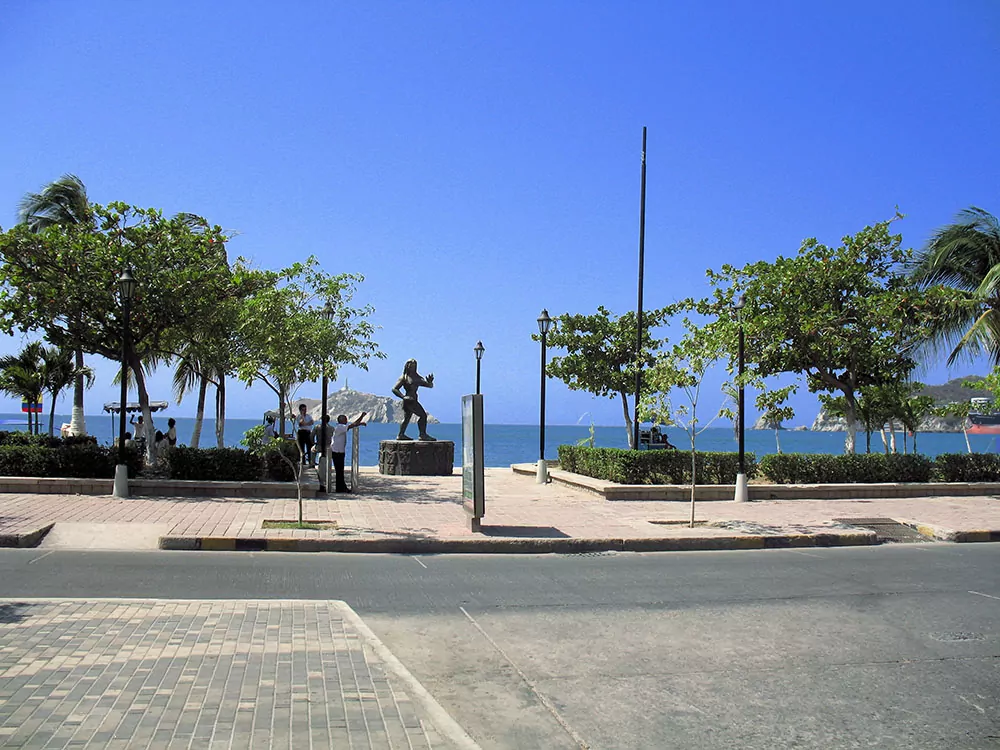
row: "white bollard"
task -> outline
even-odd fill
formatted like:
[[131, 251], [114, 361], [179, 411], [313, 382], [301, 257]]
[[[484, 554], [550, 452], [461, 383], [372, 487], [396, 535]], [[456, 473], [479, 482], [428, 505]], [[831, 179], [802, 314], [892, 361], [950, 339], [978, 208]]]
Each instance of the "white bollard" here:
[[736, 502], [747, 502], [748, 498], [747, 479], [745, 473], [741, 473], [737, 475], [734, 500]]
[[548, 483], [547, 463], [543, 460], [539, 460], [537, 464], [536, 484], [544, 484]]
[[117, 498], [129, 498], [128, 470], [127, 465], [123, 464], [116, 465], [113, 489], [113, 496]]

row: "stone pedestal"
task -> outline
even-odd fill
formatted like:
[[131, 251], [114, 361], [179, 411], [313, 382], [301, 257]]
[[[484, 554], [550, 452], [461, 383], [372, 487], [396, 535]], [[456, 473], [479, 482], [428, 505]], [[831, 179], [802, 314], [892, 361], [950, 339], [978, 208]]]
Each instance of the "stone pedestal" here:
[[380, 442], [379, 451], [379, 473], [387, 475], [416, 476], [449, 476], [453, 473], [454, 459], [454, 445], [453, 441], [385, 440]]

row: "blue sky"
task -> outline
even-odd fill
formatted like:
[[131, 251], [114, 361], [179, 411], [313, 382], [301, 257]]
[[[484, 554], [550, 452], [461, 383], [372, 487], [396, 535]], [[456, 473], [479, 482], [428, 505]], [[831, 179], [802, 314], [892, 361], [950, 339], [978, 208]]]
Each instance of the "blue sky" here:
[[[900, 209], [908, 217], [897, 225], [908, 246], [920, 247], [934, 229], [971, 204], [998, 213], [1000, 4], [992, 0], [841, 2], [561, 2], [147, 3], [40, 1], [8, 3], [0, 30], [0, 88], [6, 105], [0, 131], [0, 226], [13, 225], [18, 199], [65, 173], [79, 174], [96, 202], [119, 200], [173, 212], [190, 210], [238, 233], [229, 250], [270, 269], [314, 253], [327, 271], [365, 274], [358, 300], [373, 304], [385, 359], [366, 372], [344, 370], [337, 384], [386, 395], [409, 356], [436, 375], [437, 387], [421, 399], [442, 421], [459, 421], [460, 395], [474, 389], [476, 340], [484, 342], [483, 380], [488, 422], [537, 423], [539, 350], [530, 339], [539, 312], [592, 312], [601, 303], [619, 314], [635, 306], [641, 129], [648, 126], [645, 300], [648, 307], [707, 292], [704, 270], [794, 253], [806, 236], [830, 243]], [[620, 405], [549, 382], [548, 421], [573, 424], [587, 411], [604, 425], [620, 422]], [[255, 417], [273, 404], [269, 390], [229, 389], [229, 415]], [[116, 397], [110, 363], [95, 361], [99, 383], [87, 394], [89, 414]], [[985, 366], [946, 369], [931, 362], [922, 379], [935, 382]], [[797, 423], [812, 421], [816, 401], [806, 393], [796, 400]], [[168, 371], [154, 377], [150, 393], [170, 400]], [[193, 414], [192, 396], [170, 413]], [[0, 351], [16, 350], [22, 340], [0, 340]], [[18, 410], [13, 400], [0, 398], [0, 411]], [[318, 396], [318, 387], [305, 385], [299, 395]]]

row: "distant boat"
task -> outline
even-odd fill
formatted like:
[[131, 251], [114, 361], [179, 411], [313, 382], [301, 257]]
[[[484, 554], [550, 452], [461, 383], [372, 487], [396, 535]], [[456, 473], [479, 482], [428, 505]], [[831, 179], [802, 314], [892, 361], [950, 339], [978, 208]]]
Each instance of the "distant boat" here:
[[1000, 434], [1000, 413], [991, 408], [991, 399], [978, 397], [970, 399], [971, 409], [968, 417], [971, 425], [967, 431], [972, 434]]

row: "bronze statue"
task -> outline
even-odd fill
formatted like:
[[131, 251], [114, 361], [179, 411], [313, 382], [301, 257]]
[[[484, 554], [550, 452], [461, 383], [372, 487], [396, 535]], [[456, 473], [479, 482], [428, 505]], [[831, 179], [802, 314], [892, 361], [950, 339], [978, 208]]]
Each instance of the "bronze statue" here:
[[413, 440], [405, 434], [405, 432], [414, 414], [418, 417], [419, 440], [426, 441], [434, 441], [435, 439], [427, 434], [426, 430], [427, 420], [426, 412], [418, 400], [417, 393], [419, 386], [433, 388], [434, 374], [428, 374], [425, 379], [417, 373], [417, 362], [414, 358], [405, 363], [403, 373], [392, 390], [393, 394], [402, 400], [404, 414], [397, 440]]

